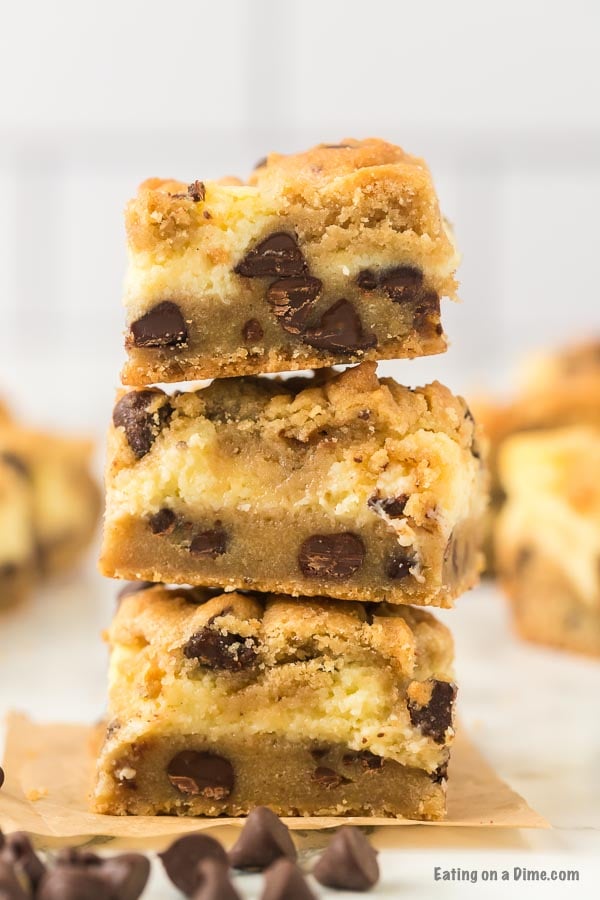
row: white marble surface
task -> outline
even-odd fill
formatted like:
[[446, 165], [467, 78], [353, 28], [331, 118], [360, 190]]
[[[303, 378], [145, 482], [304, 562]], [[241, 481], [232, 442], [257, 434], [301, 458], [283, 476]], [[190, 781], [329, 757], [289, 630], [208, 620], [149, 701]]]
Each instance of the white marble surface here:
[[[455, 631], [461, 717], [476, 742], [501, 775], [553, 824], [552, 830], [542, 831], [408, 827], [387, 830], [381, 850], [382, 882], [372, 896], [405, 898], [487, 896], [559, 897], [568, 890], [575, 896], [593, 896], [600, 870], [600, 663], [520, 643], [510, 632], [505, 605], [495, 588], [484, 586], [461, 599], [455, 610], [440, 614]], [[104, 706], [106, 652], [98, 633], [109, 622], [116, 587], [95, 574], [92, 559], [84, 572], [43, 590], [22, 608], [0, 615], [0, 714], [16, 707], [41, 720], [94, 721], [101, 715]], [[578, 869], [579, 883], [515, 881], [494, 883], [482, 881], [482, 870], [513, 871], [515, 866], [539, 870]], [[434, 867], [477, 872], [478, 881], [434, 881]], [[156, 865], [148, 898], [176, 897]], [[239, 882], [247, 897], [260, 897], [261, 879], [254, 875]]]

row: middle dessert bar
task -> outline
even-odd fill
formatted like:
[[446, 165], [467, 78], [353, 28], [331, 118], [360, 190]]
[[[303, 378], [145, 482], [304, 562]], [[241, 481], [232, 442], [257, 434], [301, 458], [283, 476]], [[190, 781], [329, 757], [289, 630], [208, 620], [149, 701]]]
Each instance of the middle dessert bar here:
[[285, 382], [253, 377], [214, 382], [203, 389], [169, 396], [158, 389], [124, 392], [115, 407], [109, 443], [106, 525], [101, 567], [105, 575], [118, 578], [281, 592], [296, 595], [324, 595], [343, 599], [446, 606], [476, 582], [480, 566], [479, 531], [486, 498], [486, 476], [473, 420], [465, 403], [438, 383], [413, 390], [376, 376], [375, 364], [365, 363], [341, 374], [325, 373], [313, 379], [295, 378]]
[[444, 816], [447, 764], [454, 735], [453, 710], [456, 688], [452, 680], [453, 647], [449, 630], [425, 611], [410, 608], [247, 594], [154, 586], [124, 596], [108, 636], [111, 646], [109, 722], [99, 760], [94, 803], [98, 812], [113, 814], [241, 815], [264, 803], [280, 815], [358, 814], [403, 816], [435, 820]]

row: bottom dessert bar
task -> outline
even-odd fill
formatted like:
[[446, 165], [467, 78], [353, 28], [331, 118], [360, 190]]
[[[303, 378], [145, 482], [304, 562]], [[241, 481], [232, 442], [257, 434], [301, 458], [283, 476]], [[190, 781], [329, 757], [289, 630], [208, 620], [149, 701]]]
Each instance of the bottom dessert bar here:
[[501, 582], [510, 600], [517, 629], [527, 639], [600, 657], [600, 481], [600, 429], [586, 426], [574, 427], [519, 435], [508, 440], [500, 455], [500, 473], [507, 492], [507, 500], [497, 525], [496, 554]]
[[109, 721], [99, 759], [93, 805], [97, 812], [113, 814], [246, 815], [255, 805], [266, 805], [280, 815], [380, 815], [432, 820], [444, 818], [447, 765], [454, 733], [452, 722], [456, 688], [452, 680], [453, 646], [449, 631], [428, 613], [411, 608], [316, 599], [291, 599], [286, 596], [211, 592], [206, 590], [147, 587], [124, 595], [108, 636], [111, 647]]

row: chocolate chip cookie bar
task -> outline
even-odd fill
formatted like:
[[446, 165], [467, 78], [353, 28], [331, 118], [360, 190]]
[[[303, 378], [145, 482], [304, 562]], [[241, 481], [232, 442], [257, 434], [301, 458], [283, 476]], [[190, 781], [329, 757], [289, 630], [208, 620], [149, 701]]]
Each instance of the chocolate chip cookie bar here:
[[108, 728], [98, 761], [94, 805], [97, 812], [112, 814], [245, 815], [256, 805], [266, 805], [279, 815], [384, 815], [436, 820], [444, 816], [446, 772], [453, 735], [453, 709], [456, 692], [452, 670], [453, 648], [449, 631], [425, 611], [409, 608], [282, 596], [153, 586], [124, 595], [107, 637], [111, 648]]
[[306, 152], [287, 156], [272, 154], [258, 165], [247, 184], [234, 180], [185, 183], [156, 179], [147, 180], [127, 207], [126, 220], [130, 263], [125, 287], [127, 363], [122, 374], [124, 384], [142, 386], [156, 383], [314, 368], [364, 360], [412, 357], [443, 352], [447, 346], [440, 319], [440, 297], [456, 295], [455, 269], [459, 260], [448, 224], [443, 220], [429, 171], [423, 161], [384, 141], [373, 139], [318, 146]]
[[0, 451], [0, 608], [10, 605], [22, 599], [28, 592], [32, 584], [36, 557], [36, 550], [31, 491], [27, 472], [19, 459], [6, 452]]
[[109, 577], [265, 591], [281, 591], [288, 594], [446, 606], [476, 582], [480, 565], [479, 530], [486, 499], [486, 474], [475, 425], [465, 403], [438, 383], [413, 390], [376, 376], [376, 365], [369, 362], [340, 374], [321, 371], [315, 379], [300, 377], [284, 381], [253, 377], [219, 380], [202, 389], [170, 396], [159, 390], [134, 390], [122, 394], [114, 410], [107, 473], [107, 507], [101, 569]]
[[496, 530], [496, 557], [501, 581], [510, 599], [518, 631], [526, 638], [600, 657], [600, 427], [572, 426], [561, 429], [535, 432], [513, 436], [503, 446], [499, 459], [500, 477], [507, 496]]
[[[17, 473], [21, 483], [20, 492], [27, 494], [30, 520], [29, 532], [33, 534], [34, 551], [28, 555], [37, 574], [52, 574], [68, 568], [78, 559], [89, 544], [97, 524], [100, 511], [100, 495], [99, 488], [91, 472], [92, 441], [33, 429], [7, 416], [0, 424], [0, 457]], [[11, 515], [21, 517], [16, 505], [8, 505], [6, 513], [9, 522]], [[6, 524], [7, 531], [15, 527], [14, 539], [19, 528]]]

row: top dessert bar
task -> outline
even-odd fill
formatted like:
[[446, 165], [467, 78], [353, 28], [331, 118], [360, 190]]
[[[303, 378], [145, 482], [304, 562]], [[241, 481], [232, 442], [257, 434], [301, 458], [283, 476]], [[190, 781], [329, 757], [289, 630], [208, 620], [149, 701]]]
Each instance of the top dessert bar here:
[[429, 170], [423, 161], [379, 139], [316, 146], [307, 152], [286, 156], [274, 153], [257, 165], [247, 184], [238, 180], [181, 182], [157, 179], [145, 181], [125, 211], [130, 259], [125, 291], [127, 316], [125, 384], [137, 385], [312, 368], [356, 361], [419, 356], [442, 352], [447, 348], [438, 310], [441, 296], [455, 297], [458, 256], [448, 224], [442, 218]]

